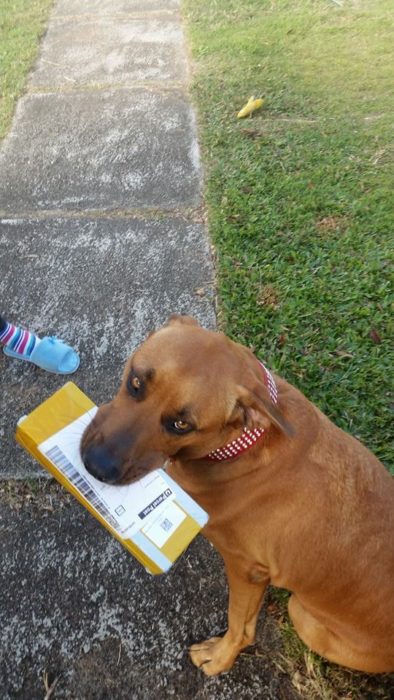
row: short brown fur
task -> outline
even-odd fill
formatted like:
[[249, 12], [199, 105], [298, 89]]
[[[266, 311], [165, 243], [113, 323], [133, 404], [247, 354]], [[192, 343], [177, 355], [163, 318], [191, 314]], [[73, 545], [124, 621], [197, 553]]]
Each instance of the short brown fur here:
[[[213, 638], [191, 647], [191, 660], [209, 676], [229, 670], [240, 651], [254, 642], [256, 622], [267, 584], [290, 589], [289, 614], [299, 635], [310, 648], [330, 660], [347, 667], [373, 673], [394, 671], [394, 481], [379, 461], [361, 443], [338, 428], [295, 388], [275, 375], [279, 394], [277, 411], [270, 402], [258, 362], [251, 352], [220, 334], [205, 330], [188, 317], [173, 317], [166, 326], [150, 336], [127, 363], [121, 388], [111, 403], [101, 407], [83, 439], [81, 449], [83, 458], [92, 445], [104, 445], [120, 466], [118, 483], [129, 483], [171, 458], [169, 473], [209, 514], [209, 522], [202, 532], [223, 556], [229, 584], [228, 630], [223, 638]], [[242, 456], [222, 463], [213, 463], [203, 457], [239, 435], [244, 425], [266, 427], [266, 436]], [[142, 398], [131, 397], [126, 384], [132, 368], [137, 375], [148, 376]], [[166, 421], [181, 415], [191, 424], [191, 431], [179, 436], [168, 431]]]

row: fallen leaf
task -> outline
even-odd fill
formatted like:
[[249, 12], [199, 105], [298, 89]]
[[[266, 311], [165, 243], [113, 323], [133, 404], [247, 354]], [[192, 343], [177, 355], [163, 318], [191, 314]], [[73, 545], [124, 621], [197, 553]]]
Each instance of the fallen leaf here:
[[261, 98], [256, 99], [253, 95], [244, 106], [237, 114], [237, 118], [244, 118], [252, 114], [256, 110], [260, 108], [263, 104], [264, 100]]
[[338, 349], [334, 351], [334, 354], [340, 357], [347, 358], [353, 358], [354, 356], [354, 355], [348, 352], [343, 350]]
[[379, 344], [383, 341], [382, 340], [379, 334], [375, 328], [372, 328], [369, 334], [370, 337], [375, 344]]

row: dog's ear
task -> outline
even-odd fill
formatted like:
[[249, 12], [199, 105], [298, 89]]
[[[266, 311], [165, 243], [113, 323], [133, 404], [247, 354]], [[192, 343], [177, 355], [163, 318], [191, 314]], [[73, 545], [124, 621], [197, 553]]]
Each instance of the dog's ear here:
[[200, 326], [197, 320], [190, 316], [177, 314], [172, 314], [167, 321], [165, 325], [167, 326], [174, 325], [185, 325]]
[[260, 386], [258, 386], [252, 391], [243, 386], [239, 386], [237, 403], [238, 409], [243, 411], [244, 421], [244, 425], [251, 429], [257, 427], [267, 428], [272, 423], [282, 432], [289, 437], [294, 435], [294, 429], [284, 417], [279, 409], [269, 398], [265, 396]]
[[242, 378], [236, 390], [236, 402], [233, 415], [235, 424], [241, 415], [243, 416], [243, 424], [249, 428], [260, 427], [267, 429], [272, 423], [283, 433], [290, 437], [296, 432], [283, 415], [279, 407], [272, 402], [263, 378], [262, 369], [258, 365], [256, 358], [249, 348], [229, 340], [233, 351], [237, 355], [242, 372]]

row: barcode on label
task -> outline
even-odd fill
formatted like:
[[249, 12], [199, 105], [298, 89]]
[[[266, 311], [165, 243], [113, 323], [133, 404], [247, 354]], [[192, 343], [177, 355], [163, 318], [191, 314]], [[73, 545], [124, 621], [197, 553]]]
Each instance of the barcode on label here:
[[173, 526], [173, 523], [167, 518], [165, 518], [160, 524], [161, 528], [166, 532], [170, 531]]
[[184, 510], [178, 506], [175, 502], [164, 504], [164, 510], [157, 514], [155, 518], [145, 526], [142, 529], [142, 533], [147, 537], [148, 537], [160, 550], [171, 537], [174, 536], [181, 523], [184, 521], [187, 516]]
[[77, 489], [84, 497], [114, 529], [120, 529], [120, 525], [116, 520], [103, 502], [94, 491], [88, 482], [75, 468], [60, 449], [56, 445], [44, 453], [52, 461]]

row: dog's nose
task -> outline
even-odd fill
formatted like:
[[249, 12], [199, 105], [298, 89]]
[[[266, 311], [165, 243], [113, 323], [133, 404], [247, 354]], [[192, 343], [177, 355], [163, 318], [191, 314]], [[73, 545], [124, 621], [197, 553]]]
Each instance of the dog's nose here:
[[116, 482], [121, 477], [121, 467], [120, 460], [104, 446], [90, 446], [82, 455], [82, 459], [86, 469], [92, 476], [100, 481], [112, 483]]

